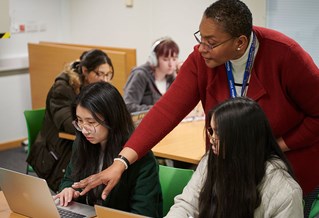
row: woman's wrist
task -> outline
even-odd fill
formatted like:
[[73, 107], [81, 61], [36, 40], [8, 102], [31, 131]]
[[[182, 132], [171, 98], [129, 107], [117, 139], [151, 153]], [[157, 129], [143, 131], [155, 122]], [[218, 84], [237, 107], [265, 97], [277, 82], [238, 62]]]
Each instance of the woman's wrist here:
[[134, 163], [138, 158], [138, 155], [132, 148], [127, 147], [123, 148], [121, 152], [118, 154], [125, 158], [128, 161], [128, 165], [130, 165]]
[[115, 161], [115, 159], [112, 165], [114, 168], [115, 166], [117, 170], [121, 172], [121, 175], [126, 169], [126, 167], [124, 163], [120, 161]]
[[114, 158], [114, 161], [119, 161], [124, 164], [125, 168], [125, 170], [127, 170], [130, 164], [128, 160], [122, 155], [118, 155], [118, 157]]
[[116, 167], [120, 167], [117, 169], [121, 169], [122, 173], [126, 170], [128, 169], [128, 167], [138, 159], [138, 155], [137, 154], [133, 149], [126, 147], [125, 146], [118, 156], [119, 157], [114, 158], [113, 166], [114, 164]]
[[282, 137], [281, 137], [277, 139], [277, 143], [278, 143], [282, 151], [285, 152], [290, 150], [286, 144]]

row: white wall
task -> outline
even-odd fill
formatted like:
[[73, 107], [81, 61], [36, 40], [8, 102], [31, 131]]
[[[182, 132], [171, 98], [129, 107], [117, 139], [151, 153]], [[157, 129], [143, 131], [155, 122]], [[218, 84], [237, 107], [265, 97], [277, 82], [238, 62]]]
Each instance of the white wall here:
[[[170, 36], [179, 44], [181, 51], [181, 58], [185, 59], [187, 54], [190, 52], [195, 42], [192, 34], [198, 29], [198, 25], [204, 9], [212, 2], [207, 0], [200, 1], [190, 0], [133, 0], [134, 4], [132, 8], [125, 7], [125, 0], [95, 0], [93, 5], [91, 1], [81, 0], [73, 0], [71, 3], [71, 23], [70, 21], [71, 30], [70, 41], [75, 41], [81, 43], [118, 46], [119, 47], [130, 47], [137, 48], [137, 60], [138, 64], [144, 63], [150, 51], [152, 43], [157, 39], [163, 36]], [[89, 11], [91, 11], [88, 16], [82, 16]]]
[[[213, 2], [209, 0], [133, 0], [133, 8], [127, 8], [124, 0], [29, 0], [25, 1], [17, 0], [9, 0], [11, 16], [15, 19], [11, 22], [41, 25], [46, 26], [46, 31], [38, 32], [13, 34], [10, 40], [0, 40], [0, 70], [5, 59], [16, 60], [27, 55], [27, 43], [41, 41], [55, 41], [123, 47], [137, 48], [137, 60], [138, 64], [144, 63], [150, 51], [153, 42], [160, 37], [169, 35], [179, 44], [181, 52], [180, 57], [184, 61], [196, 43], [192, 34], [197, 30], [203, 11]], [[0, 128], [0, 143], [21, 138], [27, 136], [23, 114], [23, 110], [31, 108], [29, 77], [27, 70], [19, 70], [0, 72], [0, 119], [2, 124]], [[254, 24], [265, 26], [265, 0], [256, 1], [252, 0], [245, 0], [254, 15]]]
[[266, 18], [267, 26], [270, 28], [278, 30], [296, 40], [305, 50], [309, 52], [316, 64], [319, 65], [319, 21], [319, 13], [318, 15], [319, 7], [319, 0], [303, 0], [305, 1], [297, 0], [268, 0], [267, 3], [267, 20]]
[[[157, 39], [164, 36], [170, 36], [177, 42], [181, 50], [180, 59], [184, 60], [192, 50], [196, 42], [194, 38], [193, 33], [198, 30], [199, 23], [204, 11], [212, 2], [211, 0], [139, 0], [133, 0], [134, 4], [132, 8], [125, 7], [125, 0], [96, 0], [92, 1], [84, 0], [72, 0], [70, 3], [70, 35], [67, 41], [72, 42], [124, 47], [132, 47], [137, 48], [137, 63], [141, 64], [145, 62], [150, 52], [153, 42]], [[259, 1], [257, 3], [253, 0], [245, 0], [253, 12], [257, 15], [254, 20], [254, 24], [265, 26], [265, 0]]]
[[0, 138], [0, 143], [4, 141], [10, 141], [21, 138], [27, 136], [23, 113], [23, 109], [30, 109], [31, 107], [30, 87], [29, 82], [29, 75], [27, 71], [23, 70], [24, 71], [6, 73], [0, 72], [0, 89], [1, 93], [0, 98], [1, 105], [0, 110], [1, 117]]
[[60, 40], [63, 34], [60, 29], [62, 26], [62, 5], [61, 0], [29, 0], [25, 1], [15, 0], [9, 0], [9, 10], [12, 24], [39, 25], [46, 25], [46, 31], [29, 32], [12, 34], [10, 39], [0, 39], [0, 100], [1, 104], [0, 109], [0, 143], [16, 140], [27, 136], [27, 133], [23, 111], [31, 108], [31, 103], [30, 84], [28, 70], [22, 68], [27, 68], [28, 64], [27, 55], [27, 42], [37, 42], [41, 40], [54, 41]]

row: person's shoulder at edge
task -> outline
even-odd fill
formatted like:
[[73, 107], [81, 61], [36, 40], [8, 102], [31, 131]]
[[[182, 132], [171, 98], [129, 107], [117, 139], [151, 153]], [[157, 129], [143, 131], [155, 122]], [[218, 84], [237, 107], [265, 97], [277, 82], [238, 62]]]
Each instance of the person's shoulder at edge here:
[[69, 82], [69, 76], [64, 72], [62, 72], [56, 77], [47, 95], [47, 100], [53, 98], [59, 98], [59, 97], [62, 93], [63, 95], [70, 92], [68, 91], [70, 90], [74, 91], [71, 86]]
[[131, 70], [131, 74], [136, 74], [147, 73], [152, 72], [152, 69], [150, 65], [147, 62], [143, 64], [135, 67]]
[[82, 84], [81, 85], [81, 80], [79, 75], [75, 72], [71, 71], [66, 71], [68, 72], [61, 72], [55, 79], [53, 86], [54, 89], [59, 90], [63, 89], [62, 90], [66, 87], [73, 88], [71, 89], [75, 92], [79, 91]]
[[286, 168], [281, 160], [277, 159], [266, 163], [266, 172], [263, 180], [260, 187], [261, 191], [262, 202], [260, 206], [256, 209], [255, 214], [262, 213], [274, 214], [281, 213], [292, 213], [291, 211], [297, 215], [294, 217], [299, 217], [299, 213], [303, 213], [302, 204], [302, 190], [298, 183], [296, 182], [286, 170]]
[[266, 164], [266, 170], [262, 185], [263, 188], [272, 187], [274, 187], [268, 190], [273, 192], [273, 194], [278, 193], [278, 191], [283, 191], [283, 188], [285, 188], [287, 192], [293, 192], [294, 190], [298, 190], [302, 191], [300, 186], [292, 176], [288, 173], [283, 161], [279, 159], [273, 159], [275, 160], [268, 161]]
[[[132, 69], [124, 87], [124, 92], [128, 87], [132, 88], [131, 85], [133, 83], [139, 82], [143, 80], [144, 81], [148, 80], [146, 79], [152, 76], [152, 70], [148, 64], [147, 63], [136, 67]], [[127, 94], [126, 92], [125, 94]]]
[[62, 72], [58, 74], [55, 78], [52, 84], [53, 87], [57, 85], [65, 84], [69, 84], [69, 77], [67, 73], [66, 72]]

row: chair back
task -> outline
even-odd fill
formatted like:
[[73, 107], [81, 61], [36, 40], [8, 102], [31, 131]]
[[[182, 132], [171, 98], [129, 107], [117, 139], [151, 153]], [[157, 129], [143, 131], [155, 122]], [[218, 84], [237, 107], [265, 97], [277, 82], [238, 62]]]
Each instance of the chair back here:
[[319, 218], [319, 186], [318, 186], [309, 194], [304, 198], [304, 217], [307, 218]]
[[[28, 134], [28, 154], [33, 143], [34, 143], [37, 136], [42, 127], [45, 113], [45, 108], [38, 108], [40, 109], [26, 110], [25, 109], [24, 114], [26, 121], [27, 130]], [[33, 171], [31, 167], [28, 164], [26, 173], [28, 174], [29, 171]]]
[[159, 175], [162, 192], [163, 198], [163, 216], [165, 216], [168, 212], [170, 208], [174, 203], [174, 197], [179, 194], [181, 194], [184, 188], [192, 176], [194, 172], [193, 170], [189, 169], [184, 169], [172, 167], [167, 166], [159, 165]]

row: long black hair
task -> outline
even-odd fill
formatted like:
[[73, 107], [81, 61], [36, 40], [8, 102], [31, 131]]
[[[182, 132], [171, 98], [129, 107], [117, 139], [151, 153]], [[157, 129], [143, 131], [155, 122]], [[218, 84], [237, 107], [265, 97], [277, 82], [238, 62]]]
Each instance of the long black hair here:
[[[134, 126], [130, 114], [127, 109], [122, 96], [114, 86], [105, 82], [98, 82], [84, 86], [77, 98], [74, 109], [74, 118], [76, 118], [76, 106], [80, 106], [90, 111], [94, 119], [104, 127], [108, 128], [108, 136], [103, 159], [103, 169], [104, 169], [111, 165], [114, 159], [122, 149], [122, 148], [134, 130]], [[101, 153], [102, 153], [100, 144], [95, 145], [90, 143], [81, 132], [77, 131], [72, 158], [72, 162], [73, 171], [72, 176], [76, 182], [99, 171], [99, 158]], [[97, 199], [101, 193], [91, 192], [90, 195], [91, 200]]]
[[261, 182], [265, 174], [267, 160], [282, 168], [272, 160], [281, 159], [285, 164], [285, 170], [293, 176], [291, 168], [288, 162], [280, 148], [273, 134], [269, 123], [261, 107], [255, 102], [249, 98], [238, 97], [226, 101], [209, 112], [207, 118], [209, 121], [213, 120], [219, 142], [219, 154], [215, 155], [210, 148], [208, 152], [207, 176], [200, 194], [199, 203], [200, 218], [208, 217], [227, 218], [231, 217], [246, 218], [250, 218], [254, 217], [254, 212], [261, 202], [260, 192], [258, 186]]

